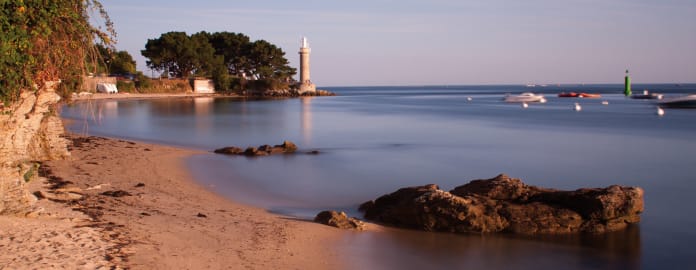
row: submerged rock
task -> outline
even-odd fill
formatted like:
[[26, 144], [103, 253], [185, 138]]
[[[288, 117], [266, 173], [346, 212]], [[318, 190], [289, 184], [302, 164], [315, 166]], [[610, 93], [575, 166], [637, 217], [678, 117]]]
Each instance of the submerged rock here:
[[285, 153], [286, 154], [293, 153], [297, 151], [297, 146], [293, 143], [286, 140], [282, 144], [273, 146], [267, 145], [262, 145], [258, 147], [248, 147], [244, 150], [241, 148], [233, 146], [226, 147], [214, 150], [214, 153], [224, 154], [231, 155], [242, 155], [251, 157], [262, 156]]
[[223, 154], [236, 155], [242, 154], [245, 151], [238, 147], [230, 146], [232, 147], [226, 147], [214, 150], [215, 153]]
[[606, 188], [580, 189], [575, 191], [562, 191], [526, 185], [520, 180], [502, 174], [494, 178], [485, 180], [475, 180], [447, 192], [432, 184], [423, 186], [402, 188], [393, 193], [382, 196], [375, 200], [364, 203], [359, 207], [367, 219], [395, 226], [430, 231], [440, 231], [461, 233], [472, 232], [480, 233], [503, 232], [525, 234], [547, 234], [584, 232], [599, 233], [623, 229], [629, 224], [639, 222], [643, 207], [643, 189], [636, 187], [623, 187], [614, 185]]
[[335, 227], [342, 229], [348, 229], [363, 230], [365, 226], [363, 222], [355, 218], [349, 218], [345, 212], [329, 211], [323, 211], [316, 215], [314, 220], [315, 222]]

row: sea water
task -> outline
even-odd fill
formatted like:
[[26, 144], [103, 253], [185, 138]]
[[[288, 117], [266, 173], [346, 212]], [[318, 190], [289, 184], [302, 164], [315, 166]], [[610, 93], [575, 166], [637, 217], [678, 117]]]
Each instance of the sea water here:
[[[690, 200], [696, 192], [696, 121], [696, 110], [666, 109], [665, 116], [657, 116], [655, 100], [634, 100], [622, 96], [622, 85], [567, 85], [540, 87], [500, 85], [490, 86], [323, 87], [339, 96], [257, 100], [230, 98], [192, 98], [85, 102], [63, 108], [62, 116], [76, 120], [69, 128], [75, 132], [162, 143], [211, 151], [226, 146], [254, 146], [292, 141], [299, 146], [299, 154], [256, 158], [207, 154], [194, 156], [186, 162], [196, 179], [209, 188], [236, 201], [263, 207], [273, 212], [301, 218], [312, 218], [319, 210], [336, 209], [358, 216], [357, 205], [401, 187], [434, 183], [446, 191], [474, 179], [491, 178], [502, 172], [532, 185], [571, 190], [586, 187], [603, 187], [614, 184], [642, 187], [645, 191], [645, 211], [640, 224], [625, 231], [599, 236], [523, 237], [492, 235], [453, 235], [396, 230], [385, 233], [350, 234], [341, 247], [351, 255], [349, 261], [360, 269], [437, 268], [511, 269], [566, 268], [592, 269], [637, 268], [691, 268], [695, 267], [696, 208]], [[671, 97], [696, 92], [696, 85], [634, 85], [634, 89], [648, 89]], [[528, 108], [502, 101], [505, 94], [518, 94], [525, 91], [545, 94], [548, 103], [530, 103]], [[601, 93], [600, 99], [557, 98], [560, 91]], [[582, 106], [581, 112], [573, 109], [576, 101]], [[319, 155], [303, 154], [318, 149]]]

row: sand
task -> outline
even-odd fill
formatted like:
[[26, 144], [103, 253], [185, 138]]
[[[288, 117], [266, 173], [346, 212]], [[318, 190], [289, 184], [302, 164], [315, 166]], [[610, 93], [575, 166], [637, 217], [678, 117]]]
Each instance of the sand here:
[[265, 210], [232, 202], [197, 184], [187, 172], [183, 163], [186, 156], [210, 153], [115, 139], [70, 135], [72, 156], [70, 160], [44, 162], [41, 167], [43, 178], [32, 180], [30, 190], [43, 194], [36, 204], [44, 210], [26, 217], [0, 217], [0, 269], [294, 269], [346, 269], [335, 246], [348, 232], [315, 223], [285, 217], [269, 213]]

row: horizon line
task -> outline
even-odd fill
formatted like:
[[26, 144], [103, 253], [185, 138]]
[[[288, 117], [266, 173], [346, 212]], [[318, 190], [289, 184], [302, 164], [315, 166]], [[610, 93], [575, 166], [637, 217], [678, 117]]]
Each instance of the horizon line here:
[[[367, 85], [334, 85], [316, 86], [321, 87], [439, 87], [462, 86], [527, 86], [527, 84], [519, 83], [476, 83], [472, 84], [408, 84], [402, 85], [398, 84], [388, 85], [390, 84]], [[624, 85], [624, 83], [555, 83], [551, 84], [533, 84], [536, 86], [531, 86], [528, 88], [542, 88], [547, 87], [570, 86], [581, 86], [604, 85]], [[653, 82], [649, 83], [639, 82], [632, 82], [631, 85], [696, 85], [696, 82], [689, 82], [685, 83], [679, 82]]]

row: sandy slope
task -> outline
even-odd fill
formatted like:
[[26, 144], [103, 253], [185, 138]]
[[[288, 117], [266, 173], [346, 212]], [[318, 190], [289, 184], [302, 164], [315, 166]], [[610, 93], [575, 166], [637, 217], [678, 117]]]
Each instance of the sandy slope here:
[[[210, 154], [169, 147], [94, 137], [73, 137], [72, 160], [46, 162], [42, 167], [42, 173], [48, 177], [42, 185], [34, 185], [48, 197], [62, 202], [56, 203], [47, 198], [38, 201], [47, 210], [38, 218], [0, 217], [0, 269], [49, 268], [98, 268], [169, 269], [339, 269], [344, 268], [332, 247], [344, 235], [344, 231], [309, 222], [294, 220], [268, 213], [263, 210], [231, 202], [194, 183], [183, 165], [183, 157], [194, 154]], [[85, 214], [68, 211], [71, 207]]]

